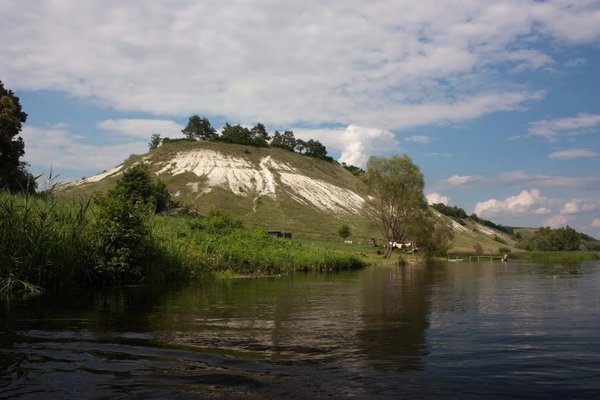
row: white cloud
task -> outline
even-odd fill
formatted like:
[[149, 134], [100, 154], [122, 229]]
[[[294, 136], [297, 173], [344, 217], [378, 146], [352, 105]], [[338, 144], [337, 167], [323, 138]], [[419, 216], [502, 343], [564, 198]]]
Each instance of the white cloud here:
[[592, 227], [596, 228], [600, 228], [600, 218], [594, 218], [592, 221]]
[[546, 220], [543, 224], [544, 226], [548, 226], [553, 228], [557, 228], [562, 227], [566, 225], [569, 219], [564, 215], [555, 215], [557, 216], [553, 216]]
[[164, 115], [219, 115], [240, 123], [295, 124], [306, 121], [316, 124], [349, 124], [394, 129], [432, 123], [459, 122], [493, 112], [520, 109], [546, 94], [523, 88], [508, 78], [498, 79], [507, 68], [541, 69], [552, 63], [550, 55], [533, 47], [550, 36], [558, 47], [564, 43], [596, 43], [600, 37], [599, 8], [589, 1], [524, 1], [484, 2], [472, 0], [458, 2], [385, 0], [366, 3], [362, 1], [324, 2], [317, 0], [274, 2], [269, 0], [212, 2], [186, 0], [143, 3], [113, 0], [76, 2], [40, 0], [34, 6], [29, 2], [3, 2], [0, 6], [0, 75], [15, 90], [50, 89], [93, 100], [120, 110], [135, 110]]
[[548, 155], [548, 158], [553, 159], [565, 159], [584, 158], [598, 157], [598, 153], [588, 149], [566, 149], [568, 150], [557, 151], [553, 152]]
[[474, 211], [478, 216], [491, 216], [499, 214], [517, 215], [524, 214], [536, 214], [547, 213], [548, 209], [543, 206], [548, 201], [541, 196], [541, 192], [537, 189], [528, 190], [524, 190], [520, 193], [518, 195], [509, 197], [503, 200], [491, 199], [482, 202], [478, 202], [475, 206]]
[[578, 214], [586, 212], [593, 211], [597, 209], [599, 205], [597, 201], [588, 201], [580, 199], [574, 199], [565, 203], [561, 209], [560, 214], [567, 215]]
[[573, 117], [569, 117], [553, 119], [549, 119], [537, 121], [530, 124], [529, 131], [531, 134], [544, 137], [550, 141], [554, 141], [559, 134], [566, 133], [571, 134], [582, 133], [596, 128], [600, 126], [600, 114], [593, 114], [581, 113]]
[[121, 133], [130, 136], [145, 138], [149, 139], [151, 135], [157, 133], [164, 137], [173, 136], [181, 136], [184, 127], [170, 120], [146, 119], [108, 119], [98, 123], [98, 127], [102, 129], [116, 133]]
[[446, 183], [450, 185], [451, 186], [462, 186], [476, 183], [482, 181], [483, 177], [479, 176], [464, 176], [454, 175], [452, 176], [446, 180]]
[[441, 203], [447, 205], [449, 204], [449, 198], [438, 193], [430, 193], [426, 195], [426, 197], [428, 204], [436, 204]]
[[414, 136], [410, 136], [405, 139], [407, 142], [421, 144], [426, 144], [431, 142], [432, 138], [428, 136], [422, 135], [412, 135]]
[[508, 171], [491, 177], [477, 176], [466, 176], [454, 175], [449, 178], [438, 183], [441, 186], [462, 186], [471, 184], [495, 186], [510, 187], [529, 187], [533, 186], [542, 187], [565, 188], [596, 191], [600, 190], [600, 176], [594, 175], [573, 177], [565, 176], [557, 176], [536, 174], [534, 175], [528, 174], [522, 171]]
[[350, 125], [345, 128], [331, 129], [294, 129], [294, 133], [295, 137], [306, 140], [311, 139], [316, 139], [323, 143], [327, 148], [329, 153], [332, 151], [340, 153], [339, 161], [352, 165], [365, 168], [370, 155], [384, 153], [394, 153], [399, 151], [400, 145], [392, 132], [381, 129], [355, 125]]
[[[86, 171], [90, 174], [96, 173], [113, 167], [119, 164], [133, 153], [141, 153], [147, 151], [147, 141], [134, 141], [125, 143], [98, 145], [84, 142], [82, 136], [69, 130], [68, 126], [60, 125], [46, 128], [42, 127], [28, 126], [24, 127], [22, 135], [27, 144], [24, 159], [37, 169], [48, 171], [52, 168]], [[59, 177], [59, 179], [67, 179], [80, 178], [80, 176], [73, 176], [69, 177]]]

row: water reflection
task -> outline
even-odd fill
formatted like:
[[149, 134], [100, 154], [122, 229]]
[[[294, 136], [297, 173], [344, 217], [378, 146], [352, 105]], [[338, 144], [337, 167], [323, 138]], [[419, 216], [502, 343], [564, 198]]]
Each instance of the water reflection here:
[[419, 369], [423, 367], [423, 356], [427, 354], [425, 339], [425, 332], [429, 324], [428, 320], [430, 308], [429, 294], [434, 275], [429, 267], [421, 267], [408, 266], [400, 268], [385, 268], [373, 269], [365, 273], [363, 280], [361, 308], [361, 322], [358, 332], [359, 344], [368, 360], [377, 368], [390, 368], [398, 370]]
[[597, 340], [600, 273], [596, 264], [563, 267], [528, 264], [466, 264], [428, 267], [373, 267], [364, 271], [208, 282], [176, 287], [131, 288], [38, 297], [19, 302], [3, 303], [0, 309], [0, 397], [116, 398], [121, 397], [165, 398], [380, 398], [453, 396], [468, 397], [520, 395], [533, 398], [547, 392], [568, 397], [586, 397], [600, 390], [598, 382], [600, 366], [600, 346]]

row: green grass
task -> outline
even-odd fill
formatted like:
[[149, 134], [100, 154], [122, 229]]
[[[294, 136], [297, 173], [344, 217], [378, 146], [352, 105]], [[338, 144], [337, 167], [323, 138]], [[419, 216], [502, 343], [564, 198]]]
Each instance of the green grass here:
[[578, 251], [549, 251], [545, 252], [539, 251], [533, 251], [531, 252], [521, 252], [511, 255], [511, 258], [537, 262], [560, 263], [573, 263], [585, 261], [593, 261], [600, 260], [600, 252]]
[[61, 203], [52, 198], [44, 199], [0, 192], [0, 292], [34, 292], [40, 289], [58, 290], [73, 287], [164, 281], [176, 281], [206, 277], [225, 277], [231, 274], [256, 275], [289, 273], [297, 271], [318, 271], [360, 268], [367, 264], [360, 256], [308, 243], [271, 237], [264, 229], [245, 229], [241, 223], [222, 214], [216, 214], [205, 217], [183, 217], [149, 216], [144, 224], [143, 252], [129, 259], [141, 264], [125, 263], [116, 267], [102, 258], [105, 249], [100, 247], [107, 232], [98, 221], [103, 214], [98, 206], [87, 203]]

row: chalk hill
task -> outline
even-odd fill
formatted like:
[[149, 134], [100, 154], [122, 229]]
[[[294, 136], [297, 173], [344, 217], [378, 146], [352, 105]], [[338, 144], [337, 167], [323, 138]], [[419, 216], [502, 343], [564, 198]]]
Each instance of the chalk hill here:
[[[166, 184], [173, 197], [205, 214], [215, 209], [222, 210], [241, 220], [248, 226], [258, 226], [267, 230], [288, 231], [298, 238], [309, 239], [339, 239], [336, 232], [343, 223], [351, 227], [353, 241], [365, 241], [371, 238], [381, 238], [367, 203], [368, 191], [363, 182], [340, 165], [274, 148], [262, 148], [216, 142], [203, 142], [176, 141], [167, 143], [143, 155], [133, 155], [117, 167], [94, 176], [67, 184], [61, 190], [63, 196], [87, 196], [98, 190], [106, 190], [113, 186], [124, 170], [138, 162], [145, 162], [151, 171]], [[496, 252], [499, 246], [498, 238], [512, 245], [512, 239], [506, 235], [474, 222], [465, 227], [448, 218], [455, 232], [457, 249], [472, 251], [474, 243], [480, 243], [484, 249]]]

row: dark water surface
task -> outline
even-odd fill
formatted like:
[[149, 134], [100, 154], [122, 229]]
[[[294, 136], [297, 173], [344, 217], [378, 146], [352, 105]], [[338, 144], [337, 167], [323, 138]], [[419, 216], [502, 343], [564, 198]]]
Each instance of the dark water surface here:
[[600, 263], [563, 266], [510, 262], [507, 266], [500, 263], [459, 263], [430, 267], [375, 267], [356, 272], [298, 275], [287, 277], [217, 281], [172, 288], [137, 288], [43, 296], [27, 300], [0, 302], [0, 398], [74, 398], [83, 399], [112, 398], [301, 399], [324, 398], [388, 399], [409, 398], [600, 398]]

